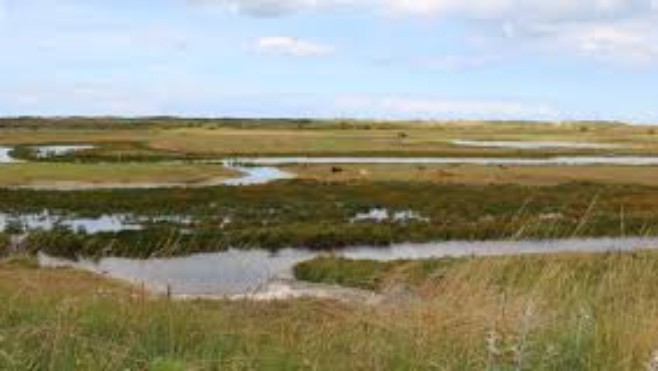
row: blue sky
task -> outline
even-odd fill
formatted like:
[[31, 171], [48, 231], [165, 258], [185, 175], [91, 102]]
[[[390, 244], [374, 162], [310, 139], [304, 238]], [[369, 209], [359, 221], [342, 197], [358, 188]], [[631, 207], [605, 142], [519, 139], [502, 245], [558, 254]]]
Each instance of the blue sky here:
[[0, 0], [0, 115], [150, 115], [284, 117], [331, 117], [427, 119], [602, 119], [658, 123], [658, 0], [173, 0]]

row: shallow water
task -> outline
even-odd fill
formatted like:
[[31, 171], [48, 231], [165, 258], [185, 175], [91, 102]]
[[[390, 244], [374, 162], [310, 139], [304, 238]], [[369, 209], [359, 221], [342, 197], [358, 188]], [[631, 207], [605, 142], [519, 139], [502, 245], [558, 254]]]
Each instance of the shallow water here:
[[39, 214], [12, 215], [4, 213], [0, 213], [0, 231], [5, 231], [8, 225], [16, 224], [27, 230], [51, 230], [58, 226], [63, 226], [75, 231], [83, 230], [90, 234], [105, 232], [116, 232], [130, 230], [142, 230], [141, 225], [130, 222], [128, 216], [124, 215], [105, 215], [95, 218], [65, 217], [44, 212]]
[[93, 149], [96, 147], [92, 145], [48, 145], [46, 146], [40, 146], [34, 147], [36, 154], [37, 158], [47, 158], [61, 156], [85, 150]]
[[115, 278], [138, 284], [144, 284], [149, 290], [164, 293], [169, 285], [172, 294], [177, 296], [194, 297], [216, 296], [221, 297], [257, 293], [271, 281], [292, 278], [292, 267], [299, 262], [315, 257], [316, 253], [300, 249], [287, 249], [274, 254], [264, 250], [231, 250], [224, 252], [192, 255], [187, 257], [164, 259], [137, 260], [120, 258], [104, 258], [97, 262], [85, 260], [74, 263], [65, 260], [52, 258], [42, 254], [39, 259], [42, 266], [71, 265]]
[[223, 163], [226, 167], [243, 173], [243, 176], [233, 179], [226, 180], [222, 182], [222, 185], [231, 186], [244, 186], [265, 184], [280, 180], [291, 179], [295, 177], [294, 174], [283, 171], [275, 167], [254, 167], [236, 166], [229, 163]]
[[411, 222], [415, 221], [420, 222], [429, 222], [430, 219], [423, 216], [416, 212], [411, 210], [397, 211], [391, 211], [385, 208], [374, 208], [366, 212], [358, 213], [350, 219], [350, 223], [365, 222], [387, 222], [385, 221], [400, 223]]
[[0, 146], [0, 164], [7, 163], [13, 163], [18, 161], [9, 155], [13, 148], [9, 147]]
[[467, 147], [490, 148], [524, 149], [607, 149], [613, 149], [624, 148], [621, 146], [616, 144], [604, 143], [580, 142], [548, 141], [487, 141], [465, 140], [453, 140], [449, 142], [454, 145]]
[[[75, 263], [70, 261], [40, 255], [39, 259], [42, 266], [73, 266], [137, 284], [143, 284], [151, 291], [162, 293], [169, 289], [173, 296], [184, 297], [239, 297], [252, 296], [256, 298], [279, 297], [284, 294], [294, 297], [300, 293], [295, 290], [292, 269], [296, 264], [328, 253], [299, 249], [287, 249], [274, 253], [262, 250], [234, 250], [166, 259], [137, 260], [120, 258], [105, 258], [98, 261], [83, 260]], [[330, 252], [335, 255], [351, 259], [368, 259], [382, 261], [405, 259], [423, 259], [447, 257], [482, 256], [568, 252], [603, 252], [658, 248], [658, 238], [593, 238], [583, 239], [468, 242], [461, 241], [419, 244], [397, 244], [389, 248], [373, 247], [356, 247]], [[306, 292], [304, 296], [315, 296], [312, 292]], [[317, 290], [317, 296], [322, 295], [323, 290]]]

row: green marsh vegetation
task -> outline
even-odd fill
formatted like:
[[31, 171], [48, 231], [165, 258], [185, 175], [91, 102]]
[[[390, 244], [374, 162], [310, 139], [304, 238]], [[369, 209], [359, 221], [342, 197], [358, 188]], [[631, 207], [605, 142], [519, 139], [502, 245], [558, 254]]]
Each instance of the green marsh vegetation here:
[[[141, 257], [156, 255], [182, 255], [193, 252], [222, 250], [230, 247], [279, 249], [284, 247], [333, 248], [362, 244], [384, 246], [397, 242], [425, 242], [437, 240], [456, 240], [589, 237], [596, 236], [645, 236], [658, 234], [658, 189], [653, 187], [573, 183], [556, 186], [536, 187], [513, 185], [476, 186], [399, 182], [382, 182], [347, 184], [328, 184], [306, 181], [291, 181], [252, 187], [222, 187], [203, 189], [108, 190], [73, 192], [0, 190], [0, 210], [10, 214], [39, 213], [45, 209], [58, 214], [93, 217], [108, 214], [125, 214], [149, 217], [176, 216], [191, 218], [191, 224], [172, 221], [146, 223], [144, 230], [90, 235], [68, 231], [34, 233], [28, 244], [55, 253], [65, 252], [67, 256], [83, 253], [94, 256], [112, 254]], [[386, 209], [392, 212], [413, 211], [429, 221], [417, 220], [351, 221], [354, 216], [375, 208]]]
[[0, 233], [0, 258], [2, 258], [10, 254], [11, 242], [11, 236], [7, 233]]
[[74, 145], [86, 145], [86, 143], [73, 143], [61, 142], [49, 143], [43, 142], [36, 144], [19, 144], [14, 146], [10, 154], [14, 158], [25, 161], [52, 164], [77, 163], [86, 163], [104, 166], [113, 163], [138, 163], [187, 162], [207, 160], [216, 160], [217, 156], [206, 156], [198, 154], [190, 154], [165, 150], [158, 150], [150, 148], [145, 142], [118, 141], [116, 142], [104, 142], [96, 144], [93, 148], [52, 156], [38, 156], [38, 146]]

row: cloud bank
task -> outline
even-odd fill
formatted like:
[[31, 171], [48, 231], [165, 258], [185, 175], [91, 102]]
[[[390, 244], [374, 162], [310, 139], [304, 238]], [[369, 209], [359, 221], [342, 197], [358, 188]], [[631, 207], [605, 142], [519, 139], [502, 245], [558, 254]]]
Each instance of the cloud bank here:
[[269, 36], [260, 38], [256, 44], [256, 48], [259, 52], [300, 57], [312, 57], [323, 56], [331, 54], [334, 52], [334, 48], [331, 46], [291, 37], [283, 36]]
[[337, 99], [335, 104], [345, 110], [351, 112], [374, 112], [373, 117], [377, 117], [377, 113], [386, 112], [389, 116], [384, 118], [413, 117], [420, 119], [451, 118], [467, 117], [472, 118], [495, 118], [514, 119], [527, 117], [544, 118], [551, 118], [559, 115], [550, 105], [508, 100], [445, 99], [439, 98], [412, 96], [387, 96], [383, 97], [361, 96], [345, 96]]
[[[368, 13], [390, 18], [420, 17], [440, 22], [447, 20], [465, 22], [473, 32], [493, 44], [497, 43], [512, 47], [522, 46], [535, 49], [568, 51], [584, 57], [592, 57], [641, 64], [658, 62], [658, 16], [658, 0], [437, 0], [214, 0], [186, 0], [193, 5], [219, 6], [235, 14], [260, 17], [279, 17], [302, 12], [331, 12], [341, 8], [357, 13]], [[290, 40], [285, 42], [290, 50], [299, 49]]]
[[186, 0], [189, 5], [196, 6], [219, 6], [224, 8], [232, 13], [258, 17], [275, 17], [287, 15], [298, 12], [304, 11], [327, 10], [341, 6], [353, 4], [352, 0]]
[[563, 21], [613, 19], [641, 16], [658, 9], [658, 0], [554, 0], [550, 1], [540, 0], [192, 0], [186, 0], [189, 5], [221, 6], [235, 13], [258, 16], [281, 16], [302, 11], [330, 11], [339, 8], [348, 8], [361, 11], [385, 12], [395, 15], [430, 16], [459, 16], [473, 19], [506, 20]]

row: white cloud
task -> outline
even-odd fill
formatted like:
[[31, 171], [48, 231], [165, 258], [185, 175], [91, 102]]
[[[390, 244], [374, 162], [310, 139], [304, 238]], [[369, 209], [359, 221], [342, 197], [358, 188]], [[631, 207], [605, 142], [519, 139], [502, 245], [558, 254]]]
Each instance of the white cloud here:
[[640, 14], [651, 9], [656, 0], [508, 0], [387, 0], [389, 10], [395, 13], [428, 16], [462, 16], [470, 18], [495, 19], [521, 19], [550, 20], [554, 21], [561, 20], [591, 19], [624, 17]]
[[499, 56], [491, 54], [462, 54], [464, 55], [455, 54], [453, 55], [443, 55], [414, 58], [412, 61], [412, 65], [427, 68], [434, 68], [442, 70], [454, 70], [479, 68], [494, 62], [501, 58]]
[[336, 50], [331, 46], [317, 43], [292, 37], [282, 36], [261, 37], [257, 42], [256, 48], [259, 52], [300, 57], [308, 57], [323, 56], [331, 54]]
[[658, 36], [655, 31], [645, 25], [620, 25], [597, 24], [593, 25], [582, 26], [563, 36], [569, 42], [579, 51], [583, 54], [597, 57], [610, 58], [644, 64], [658, 60]]
[[487, 17], [502, 13], [509, 5], [510, 1], [493, 1], [487, 0], [465, 1], [427, 0], [391, 0], [388, 6], [390, 11], [395, 14], [429, 16], [457, 14], [457, 13], [465, 15], [474, 16]]
[[[658, 0], [424, 0], [185, 0], [189, 3], [219, 6], [234, 13], [260, 17], [279, 16], [306, 11], [333, 11], [344, 6], [352, 12], [376, 14], [398, 17], [426, 17], [439, 22], [443, 20], [459, 20], [467, 22], [470, 38], [480, 40], [480, 45], [500, 47], [509, 51], [517, 49], [551, 49], [558, 53], [568, 51], [589, 57], [646, 63], [658, 61], [658, 54], [654, 45], [658, 45]], [[263, 48], [294, 55], [316, 55], [331, 53], [331, 48], [290, 38], [265, 40]], [[479, 66], [483, 61], [467, 58], [446, 58], [422, 63], [450, 69], [471, 65]]]
[[501, 119], [531, 117], [552, 117], [557, 114], [550, 106], [546, 105], [503, 100], [479, 100], [445, 99], [394, 96], [378, 98], [359, 96], [337, 98], [336, 105], [351, 112], [372, 112], [378, 115], [387, 114], [392, 117], [439, 118], [497, 118]]
[[480, 45], [496, 45], [501, 48], [509, 50], [522, 49], [527, 52], [534, 50], [550, 50], [556, 53], [575, 53], [581, 56], [635, 64], [649, 64], [658, 61], [658, 0], [453, 0], [388, 0], [388, 13], [400, 16], [415, 16], [434, 17], [438, 19], [460, 19], [469, 23], [471, 32], [479, 34]]
[[515, 26], [510, 32], [506, 32], [505, 36], [510, 44], [520, 45], [559, 52], [567, 51], [582, 56], [634, 64], [647, 64], [658, 61], [658, 28], [652, 18], [644, 19], [619, 20], [611, 21], [594, 21], [526, 24]]
[[285, 15], [301, 11], [327, 9], [335, 8], [339, 6], [352, 4], [354, 0], [185, 0], [190, 4], [196, 6], [220, 6], [234, 13], [258, 17], [273, 17]]
[[78, 114], [83, 115], [102, 115], [107, 114], [130, 115], [142, 115], [160, 112], [166, 101], [164, 94], [157, 91], [148, 91], [137, 89], [133, 86], [129, 88], [111, 84], [49, 83], [40, 82], [35, 84], [25, 84], [8, 87], [0, 93], [0, 107], [11, 107], [9, 114], [64, 115]]
[[472, 18], [494, 19], [498, 18], [513, 19], [572, 20], [577, 19], [595, 19], [605, 17], [621, 17], [641, 14], [658, 8], [658, 0], [498, 0], [185, 0], [188, 4], [198, 6], [220, 6], [233, 12], [255, 16], [279, 16], [301, 11], [314, 10], [330, 10], [342, 7], [351, 7], [352, 9], [379, 12], [384, 11], [390, 14], [432, 16], [462, 16]]
[[525, 114], [544, 115], [550, 113], [550, 109], [543, 106], [529, 106], [518, 102], [500, 101], [471, 101], [449, 100], [415, 99], [405, 98], [387, 98], [380, 101], [380, 105], [385, 109], [398, 112], [426, 115], [462, 114], [465, 116], [475, 115], [496, 116], [521, 116]]

